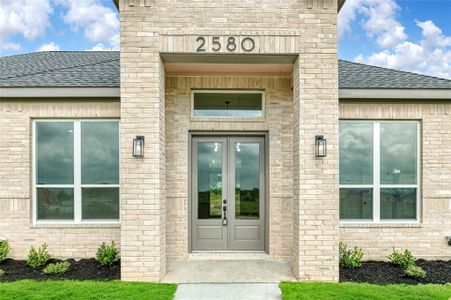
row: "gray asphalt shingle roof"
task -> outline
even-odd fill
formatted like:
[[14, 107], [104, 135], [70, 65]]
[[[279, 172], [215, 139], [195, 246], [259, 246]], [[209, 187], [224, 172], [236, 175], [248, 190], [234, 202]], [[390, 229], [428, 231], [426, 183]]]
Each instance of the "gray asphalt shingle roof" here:
[[120, 67], [119, 52], [100, 51], [96, 52], [88, 52], [82, 51], [68, 52], [62, 51], [60, 52], [40, 52], [21, 55], [4, 57], [0, 58], [0, 87], [119, 87], [120, 83]]
[[[120, 63], [119, 52], [115, 51], [96, 52], [76, 51], [57, 51], [55, 52], [40, 52], [0, 58], [0, 87], [120, 87]], [[346, 89], [451, 89], [451, 80], [444, 79], [357, 63], [339, 60], [339, 89]]]

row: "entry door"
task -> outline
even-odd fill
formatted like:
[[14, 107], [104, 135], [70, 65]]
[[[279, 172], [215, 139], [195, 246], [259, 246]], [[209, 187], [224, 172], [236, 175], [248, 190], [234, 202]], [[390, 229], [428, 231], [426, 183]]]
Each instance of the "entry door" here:
[[192, 179], [192, 211], [191, 234], [193, 251], [264, 251], [265, 228], [264, 224], [265, 208], [265, 172], [264, 137], [239, 137], [229, 136], [227, 137], [193, 137], [192, 142], [192, 157], [191, 161]]

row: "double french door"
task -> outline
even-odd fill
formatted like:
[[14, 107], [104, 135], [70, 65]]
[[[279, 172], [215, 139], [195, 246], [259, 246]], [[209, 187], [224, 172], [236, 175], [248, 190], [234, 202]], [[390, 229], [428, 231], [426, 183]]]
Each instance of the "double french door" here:
[[264, 137], [248, 137], [226, 136], [224, 137], [192, 137], [192, 144], [191, 173], [192, 178], [191, 213], [191, 235], [193, 251], [264, 251], [265, 229], [265, 170]]

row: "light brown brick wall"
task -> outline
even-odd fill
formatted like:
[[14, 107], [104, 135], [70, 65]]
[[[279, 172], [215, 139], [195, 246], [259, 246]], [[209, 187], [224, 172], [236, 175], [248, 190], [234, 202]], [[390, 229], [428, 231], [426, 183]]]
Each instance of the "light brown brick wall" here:
[[[237, 132], [248, 131], [264, 133], [268, 131], [269, 145], [269, 221], [269, 253], [271, 258], [292, 261], [292, 183], [291, 179], [292, 175], [292, 103], [291, 78], [263, 77], [236, 77], [170, 77], [166, 79], [166, 128], [167, 204], [167, 255], [169, 260], [185, 260], [188, 256], [188, 155], [189, 131], [226, 131]], [[191, 121], [191, 89], [263, 89], [265, 93], [266, 108], [264, 121], [218, 121], [214, 122], [196, 121]]]
[[409, 120], [419, 120], [421, 124], [421, 217], [419, 225], [340, 225], [340, 240], [351, 246], [357, 246], [363, 248], [366, 259], [386, 259], [393, 247], [410, 249], [415, 256], [432, 259], [443, 258], [451, 258], [451, 248], [447, 244], [445, 237], [451, 235], [451, 102], [433, 103], [421, 102], [402, 104], [404, 103], [370, 102], [357, 101], [340, 103], [340, 119], [359, 119], [382, 120], [386, 119]]
[[[298, 110], [293, 118], [297, 144], [292, 151], [304, 168], [296, 169], [297, 175], [295, 200], [296, 204], [293, 233], [300, 245], [294, 246], [294, 262], [296, 274], [304, 280], [338, 280], [338, 265], [336, 259], [338, 223], [337, 157], [336, 153], [338, 104], [337, 91], [337, 45], [336, 22], [337, 9], [335, 0], [280, 0], [183, 1], [161, 0], [155, 1], [125, 0], [120, 2], [121, 20], [121, 58], [122, 176], [123, 182], [122, 195], [122, 279], [159, 280], [165, 271], [165, 241], [161, 234], [168, 233], [168, 257], [180, 259], [186, 256], [179, 249], [187, 249], [186, 244], [187, 233], [182, 234], [185, 203], [183, 203], [186, 187], [178, 188], [176, 198], [169, 194], [167, 203], [165, 181], [174, 182], [173, 170], [164, 164], [172, 161], [164, 158], [173, 152], [171, 142], [165, 150], [165, 138], [171, 138], [169, 129], [165, 131], [165, 126], [171, 126], [170, 121], [165, 122], [164, 101], [165, 96], [161, 88], [163, 71], [159, 57], [160, 52], [185, 53], [195, 53], [197, 36], [202, 35], [206, 37], [206, 53], [211, 53], [211, 36], [219, 36], [223, 44], [222, 53], [228, 53], [223, 42], [230, 36], [236, 36], [238, 42], [246, 36], [252, 36], [256, 43], [255, 53], [299, 55], [297, 81], [292, 84], [298, 88], [294, 103], [299, 103]], [[325, 134], [330, 144], [330, 156], [324, 160], [315, 160], [313, 153], [314, 136], [317, 132]], [[132, 137], [139, 134], [146, 135], [146, 158], [139, 160], [130, 157]], [[278, 257], [289, 257], [285, 242], [273, 241], [276, 245], [271, 246]], [[313, 205], [321, 207], [322, 216], [311, 217], [311, 213], [319, 211]], [[182, 128], [190, 128], [184, 122]], [[186, 144], [187, 135], [181, 142]], [[238, 46], [237, 53], [242, 53]], [[175, 206], [178, 212], [172, 211]], [[278, 219], [272, 222], [282, 222]]]
[[32, 202], [31, 198], [32, 184], [32, 118], [119, 118], [119, 102], [87, 100], [82, 102], [74, 100], [66, 100], [45, 101], [40, 99], [28, 100], [21, 99], [10, 101], [2, 99], [0, 103], [0, 237], [6, 238], [10, 243], [12, 249], [10, 256], [16, 258], [24, 259], [31, 245], [37, 246], [43, 243], [48, 243], [52, 257], [73, 258], [95, 257], [96, 248], [103, 242], [119, 241], [120, 225], [34, 225], [32, 221]]

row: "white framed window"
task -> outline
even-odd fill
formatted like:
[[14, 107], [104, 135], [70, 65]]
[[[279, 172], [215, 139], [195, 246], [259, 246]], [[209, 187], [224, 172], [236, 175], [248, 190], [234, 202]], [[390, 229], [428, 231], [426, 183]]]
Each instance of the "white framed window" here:
[[120, 219], [119, 122], [115, 119], [59, 120], [37, 120], [33, 121], [33, 218], [35, 223], [119, 223]]
[[420, 214], [420, 148], [419, 144], [420, 138], [420, 123], [416, 121], [377, 121], [341, 120], [339, 128], [339, 143], [340, 217], [340, 222], [345, 223], [418, 223]]
[[265, 95], [264, 91], [258, 90], [191, 90], [191, 119], [198, 120], [212, 119], [217, 120], [226, 119], [244, 119], [242, 118], [260, 120], [264, 119], [265, 111]]

